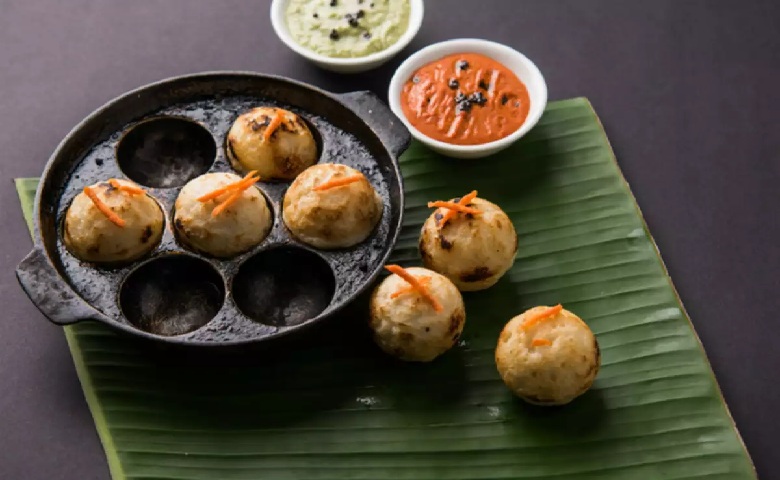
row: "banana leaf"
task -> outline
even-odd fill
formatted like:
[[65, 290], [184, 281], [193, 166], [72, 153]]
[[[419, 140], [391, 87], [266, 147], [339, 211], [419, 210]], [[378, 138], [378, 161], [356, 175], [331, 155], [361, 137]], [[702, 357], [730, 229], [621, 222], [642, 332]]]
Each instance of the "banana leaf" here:
[[[316, 338], [226, 360], [206, 353], [196, 359], [174, 353], [156, 354], [98, 324], [80, 324], [65, 328], [74, 362], [115, 479], [303, 479], [440, 480], [451, 479], [756, 479], [756, 473], [727, 409], [705, 355], [617, 163], [598, 118], [586, 98], [551, 102], [539, 125], [515, 146], [486, 160], [457, 161], [440, 157], [415, 142], [401, 159], [407, 198], [405, 225], [392, 261], [406, 265], [420, 264], [416, 245], [421, 224], [430, 212], [425, 202], [459, 196], [473, 189], [504, 208], [517, 227], [520, 248], [515, 266], [493, 289], [464, 295], [467, 307], [466, 329], [458, 346], [429, 365], [410, 365], [388, 359], [372, 345], [365, 330], [364, 304], [357, 305], [352, 314], [328, 325]], [[533, 305], [559, 303], [583, 317], [601, 341], [603, 366], [591, 391], [561, 408], [532, 407], [513, 397], [500, 381], [492, 357], [498, 334], [507, 320]], [[29, 220], [36, 179], [19, 179], [17, 184], [25, 216]]]

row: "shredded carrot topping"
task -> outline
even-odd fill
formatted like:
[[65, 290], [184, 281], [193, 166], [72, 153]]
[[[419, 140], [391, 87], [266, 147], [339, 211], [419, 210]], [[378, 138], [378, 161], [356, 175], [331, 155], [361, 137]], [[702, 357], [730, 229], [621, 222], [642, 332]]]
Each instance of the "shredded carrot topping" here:
[[276, 109], [276, 115], [266, 128], [263, 134], [264, 140], [268, 140], [271, 136], [281, 124], [284, 119], [284, 114], [280, 111]]
[[320, 191], [342, 186], [350, 184], [361, 180], [364, 176], [357, 174], [354, 175], [340, 178], [332, 179], [317, 186], [312, 189], [315, 191]]
[[146, 192], [141, 188], [134, 186], [120, 183], [117, 179], [113, 179], [109, 179], [109, 183], [113, 188], [132, 194], [132, 195], [143, 194]]
[[238, 200], [246, 189], [250, 188], [256, 181], [254, 177], [243, 179], [241, 183], [229, 197], [212, 210], [212, 216], [216, 217], [226, 209], [228, 208]]
[[[244, 191], [246, 189], [244, 188], [233, 193], [224, 201], [215, 207], [212, 211], [212, 217], [216, 217], [226, 209], [238, 200]], [[250, 186], [248, 185], [245, 187], [247, 188]]]
[[524, 329], [530, 328], [532, 326], [540, 322], [552, 317], [556, 315], [562, 311], [562, 305], [558, 304], [558, 305], [551, 307], [546, 308], [526, 318], [521, 327]]
[[111, 222], [120, 227], [125, 227], [125, 221], [112, 211], [109, 206], [104, 203], [98, 196], [96, 192], [89, 186], [84, 188], [84, 193], [91, 199], [93, 203], [99, 211], [105, 215]]
[[531, 345], [535, 347], [540, 346], [548, 346], [552, 345], [552, 343], [549, 339], [541, 338], [536, 338], [532, 340]]
[[204, 202], [215, 199], [227, 193], [237, 189], [241, 192], [259, 180], [259, 176], [257, 175], [257, 171], [253, 170], [248, 173], [244, 178], [231, 183], [217, 189], [198, 198], [197, 201]]
[[427, 207], [432, 208], [436, 207], [440, 208], [444, 208], [464, 213], [475, 214], [481, 213], [480, 211], [474, 208], [465, 206], [459, 203], [455, 203], [446, 201], [437, 201], [433, 202], [429, 202]]
[[408, 283], [424, 297], [432, 306], [436, 312], [440, 312], [444, 309], [439, 302], [430, 292], [425, 286], [420, 283], [420, 281], [401, 267], [397, 265], [388, 265], [384, 267], [392, 273], [396, 274]]
[[[453, 202], [429, 202], [428, 206], [431, 208], [435, 207], [447, 209], [439, 223], [439, 227], [441, 228], [460, 211], [464, 211], [451, 206], [456, 204]], [[461, 198], [456, 205], [468, 208], [468, 204], [472, 202], [477, 196], [477, 190], [474, 190]], [[472, 211], [466, 212], [467, 213], [475, 214], [480, 213], [478, 210], [471, 208]]]
[[[391, 294], [390, 299], [394, 299], [405, 294], [416, 291], [414, 287], [410, 285], [410, 286], [402, 288]], [[426, 287], [430, 284], [431, 278], [429, 277], [422, 277], [417, 280], [422, 286]]]

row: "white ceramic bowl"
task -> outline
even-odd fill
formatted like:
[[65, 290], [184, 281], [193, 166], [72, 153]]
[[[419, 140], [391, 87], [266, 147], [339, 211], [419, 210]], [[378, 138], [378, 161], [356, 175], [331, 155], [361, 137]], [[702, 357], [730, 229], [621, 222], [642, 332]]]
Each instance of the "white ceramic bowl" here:
[[[439, 153], [456, 158], [481, 158], [498, 152], [508, 147], [526, 134], [539, 120], [547, 104], [547, 88], [543, 75], [532, 61], [519, 52], [507, 46], [490, 41], [478, 39], [455, 39], [431, 45], [415, 53], [400, 65], [390, 82], [388, 97], [389, 106], [410, 131], [413, 137]], [[401, 94], [404, 83], [422, 66], [446, 56], [457, 53], [475, 53], [485, 55], [500, 63], [517, 75], [527, 88], [531, 105], [526, 119], [519, 129], [504, 138], [495, 141], [477, 145], [458, 145], [442, 142], [428, 137], [412, 126], [404, 114], [401, 105]]]
[[277, 35], [285, 45], [301, 56], [324, 69], [340, 73], [358, 73], [377, 68], [389, 60], [410, 43], [421, 27], [424, 11], [423, 0], [410, 0], [410, 11], [409, 24], [406, 31], [397, 42], [384, 50], [366, 56], [353, 58], [333, 58], [315, 52], [297, 43], [290, 34], [285, 18], [285, 13], [289, 0], [273, 0], [271, 6], [271, 23]]

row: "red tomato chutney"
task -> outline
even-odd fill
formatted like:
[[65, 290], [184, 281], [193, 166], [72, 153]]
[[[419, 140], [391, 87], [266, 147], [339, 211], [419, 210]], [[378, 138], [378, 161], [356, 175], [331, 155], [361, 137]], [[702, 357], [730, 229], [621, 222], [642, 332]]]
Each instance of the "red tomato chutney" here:
[[404, 85], [401, 95], [403, 113], [412, 125], [426, 136], [449, 144], [468, 145], [483, 144], [506, 137], [518, 129], [525, 122], [530, 106], [530, 99], [525, 85], [513, 72], [495, 60], [479, 54], [463, 53], [447, 56], [418, 69]]

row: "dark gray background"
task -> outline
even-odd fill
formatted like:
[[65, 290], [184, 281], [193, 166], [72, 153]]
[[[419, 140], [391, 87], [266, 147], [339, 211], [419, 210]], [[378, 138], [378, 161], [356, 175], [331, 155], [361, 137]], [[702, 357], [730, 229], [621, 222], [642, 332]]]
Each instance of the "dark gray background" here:
[[410, 47], [384, 69], [352, 78], [321, 72], [291, 53], [276, 39], [269, 23], [268, 1], [212, 0], [0, 0], [0, 210], [3, 214], [0, 232], [0, 304], [5, 313], [0, 320], [0, 479], [107, 479], [108, 470], [60, 328], [50, 325], [25, 298], [11, 272], [30, 247], [11, 178], [38, 175], [60, 139], [88, 113], [122, 92], [168, 76], [207, 70], [240, 69], [287, 75], [338, 92], [369, 88], [385, 97], [388, 80], [403, 56], [433, 42], [461, 36], [475, 36], [506, 43], [532, 57], [547, 78], [551, 100], [585, 95], [593, 102], [709, 356], [725, 396], [762, 479], [780, 478], [777, 450], [780, 350], [774, 315], [780, 308], [780, 190], [780, 101], [780, 1], [491, 0], [427, 0], [424, 26]]

